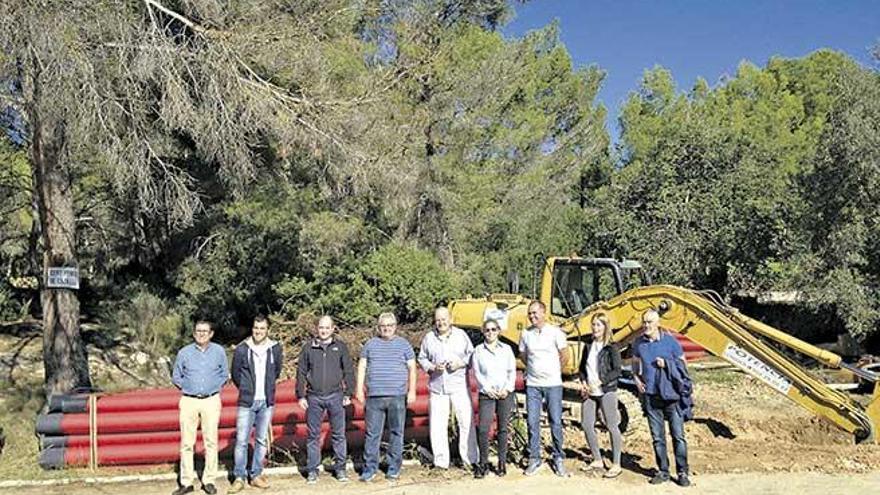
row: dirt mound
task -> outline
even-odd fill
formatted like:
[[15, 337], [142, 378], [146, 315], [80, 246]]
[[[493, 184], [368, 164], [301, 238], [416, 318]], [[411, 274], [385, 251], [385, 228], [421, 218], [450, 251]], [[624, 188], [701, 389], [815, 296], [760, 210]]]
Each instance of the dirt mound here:
[[[880, 445], [870, 444], [855, 445], [852, 436], [844, 432], [828, 421], [812, 414], [748, 376], [732, 370], [726, 370], [719, 372], [693, 371], [696, 384], [695, 420], [685, 424], [691, 470], [696, 473], [814, 471], [833, 474], [869, 472], [880, 468]], [[631, 467], [650, 468], [655, 465], [650, 435], [643, 429], [625, 440], [624, 451], [630, 453]]]
[[[284, 343], [285, 362], [281, 378], [295, 378], [298, 355], [304, 342], [311, 337], [311, 329], [315, 328], [317, 321], [317, 317], [306, 315], [294, 322], [273, 322], [273, 338]], [[346, 343], [354, 360], [357, 361], [364, 343], [375, 334], [375, 328], [371, 326], [357, 326], [340, 324], [335, 337]], [[428, 328], [420, 325], [407, 324], [398, 326], [397, 334], [407, 339], [416, 349]]]

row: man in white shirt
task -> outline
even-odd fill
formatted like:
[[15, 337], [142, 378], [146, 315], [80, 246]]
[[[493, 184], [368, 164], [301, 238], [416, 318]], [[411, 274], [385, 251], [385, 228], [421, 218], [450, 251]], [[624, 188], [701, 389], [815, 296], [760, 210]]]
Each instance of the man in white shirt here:
[[468, 466], [476, 464], [477, 460], [476, 432], [473, 423], [472, 400], [467, 379], [467, 367], [473, 352], [473, 346], [465, 331], [451, 325], [451, 318], [447, 308], [441, 307], [436, 309], [434, 317], [434, 328], [427, 333], [421, 342], [418, 358], [419, 365], [429, 376], [429, 416], [431, 444], [435, 467], [447, 469], [450, 463], [448, 432], [450, 406], [454, 412], [459, 429], [459, 451], [462, 461]]
[[558, 476], [567, 477], [568, 473], [564, 465], [562, 419], [562, 380], [561, 369], [568, 359], [566, 334], [558, 327], [545, 322], [545, 305], [539, 301], [533, 301], [528, 308], [528, 316], [531, 326], [521, 334], [519, 345], [520, 356], [526, 366], [527, 421], [529, 436], [529, 464], [525, 471], [525, 475], [532, 475], [538, 472], [542, 466], [541, 453], [540, 418], [542, 406], [546, 404], [551, 431], [553, 448], [553, 467]]

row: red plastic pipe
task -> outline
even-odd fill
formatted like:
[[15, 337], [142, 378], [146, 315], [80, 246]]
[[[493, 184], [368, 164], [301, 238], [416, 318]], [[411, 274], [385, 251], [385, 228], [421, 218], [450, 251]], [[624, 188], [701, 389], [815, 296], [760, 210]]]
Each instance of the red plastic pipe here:
[[[98, 466], [170, 463], [179, 461], [180, 442], [127, 445], [113, 445], [98, 449]], [[61, 465], [49, 466], [40, 459], [44, 467], [65, 467], [86, 466], [89, 462], [89, 448], [83, 446], [64, 449]], [[306, 434], [297, 432], [293, 434], [286, 433], [275, 438], [273, 447], [280, 448], [304, 447]], [[429, 428], [425, 426], [413, 426], [405, 429], [405, 439], [424, 443], [429, 436]], [[218, 447], [222, 458], [232, 457], [234, 447], [234, 435], [219, 438]], [[346, 434], [349, 448], [354, 450], [360, 448], [364, 442], [363, 430], [349, 430]], [[330, 449], [330, 439], [325, 430], [322, 434], [322, 449]], [[204, 454], [203, 443], [197, 442], [195, 452], [200, 455]]]
[[[180, 442], [180, 433], [177, 429], [172, 431], [121, 433], [117, 434], [97, 435], [98, 447], [102, 448], [114, 445], [137, 445], [174, 442]], [[42, 443], [44, 448], [52, 448], [65, 447], [69, 448], [82, 447], [89, 447], [89, 435], [73, 435], [60, 437], [44, 437]], [[292, 433], [303, 436], [307, 434], [307, 426], [303, 424], [290, 425], [278, 424], [272, 424], [272, 435], [277, 438]], [[428, 416], [406, 417], [406, 427], [428, 426]], [[365, 429], [364, 420], [353, 420], [346, 423], [346, 431], [361, 431]], [[234, 439], [236, 435], [236, 428], [223, 428], [218, 431], [218, 438], [225, 438]], [[328, 426], [326, 422], [322, 425], [322, 431], [328, 431]], [[197, 437], [197, 442], [201, 442], [201, 431]]]

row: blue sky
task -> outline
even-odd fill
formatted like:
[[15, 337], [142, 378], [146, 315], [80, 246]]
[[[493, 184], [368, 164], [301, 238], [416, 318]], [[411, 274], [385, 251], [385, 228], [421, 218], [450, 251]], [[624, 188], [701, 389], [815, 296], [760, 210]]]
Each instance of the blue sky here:
[[863, 64], [875, 66], [870, 57], [870, 47], [880, 39], [880, 0], [766, 0], [639, 0], [533, 0], [524, 5], [516, 5], [516, 18], [502, 30], [506, 35], [518, 36], [558, 19], [562, 38], [577, 66], [596, 64], [608, 73], [598, 99], [609, 108], [609, 128], [615, 141], [618, 133], [616, 122], [618, 110], [628, 93], [636, 88], [645, 69], [659, 64], [671, 70], [680, 89], [689, 89], [700, 75], [713, 86], [725, 75], [733, 75], [742, 59], [763, 66], [771, 56], [800, 57], [824, 47], [845, 52]]

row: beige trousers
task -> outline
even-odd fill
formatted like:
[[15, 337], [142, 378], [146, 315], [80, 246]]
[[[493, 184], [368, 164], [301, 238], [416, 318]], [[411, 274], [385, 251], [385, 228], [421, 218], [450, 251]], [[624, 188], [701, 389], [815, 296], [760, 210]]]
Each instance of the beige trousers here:
[[221, 410], [221, 402], [219, 393], [204, 399], [182, 396], [179, 403], [181, 442], [180, 447], [180, 480], [181, 486], [192, 486], [196, 477], [194, 465], [194, 448], [200, 423], [205, 450], [205, 467], [202, 478], [202, 484], [214, 484], [218, 474], [218, 428]]

